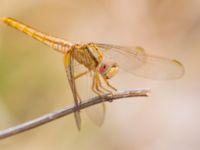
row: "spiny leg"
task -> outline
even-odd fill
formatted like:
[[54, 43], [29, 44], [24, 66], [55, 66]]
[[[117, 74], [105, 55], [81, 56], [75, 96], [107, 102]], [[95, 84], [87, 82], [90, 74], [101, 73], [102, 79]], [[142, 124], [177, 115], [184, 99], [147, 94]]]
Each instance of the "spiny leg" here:
[[94, 74], [93, 78], [92, 87], [92, 91], [99, 96], [103, 95], [102, 94], [102, 93], [97, 90], [96, 87], [96, 83], [97, 85], [95, 76]]
[[117, 91], [117, 89], [111, 85], [107, 79], [103, 78], [107, 86], [109, 87], [115, 91]]
[[102, 86], [99, 76], [98, 72], [96, 69], [95, 73], [94, 77], [95, 75], [95, 79], [96, 83], [95, 81], [96, 85], [95, 88], [97, 88], [95, 89], [103, 94], [106, 93], [101, 89], [103, 89]]
[[[97, 70], [96, 71], [94, 77], [95, 78], [96, 86], [97, 87], [95, 87], [98, 92], [100, 89], [100, 88], [104, 90], [106, 90], [108, 89], [106, 89], [102, 86], [100, 78]], [[103, 98], [101, 99], [103, 103], [102, 102], [103, 110], [105, 113], [105, 102], [104, 104], [105, 99]], [[106, 93], [104, 92], [103, 91], [101, 95], [99, 95], [101, 98], [103, 93], [104, 94]], [[112, 94], [112, 92], [108, 90], [108, 91], [108, 92]]]
[[105, 91], [109, 93], [112, 93], [112, 91], [108, 89], [107, 89], [104, 87], [103, 86], [100, 79], [98, 72], [97, 70], [96, 72], [96, 79], [98, 86], [98, 88], [100, 88]]
[[75, 80], [81, 77], [90, 72], [90, 70], [88, 70], [83, 72], [82, 72], [77, 75], [75, 75], [74, 80]]
[[[104, 90], [105, 91], [109, 93], [112, 93], [112, 91], [108, 89], [106, 89], [106, 88], [102, 86], [100, 78], [98, 74], [98, 72], [94, 75], [96, 76], [95, 79], [92, 80], [94, 80], [93, 85], [93, 90], [97, 95], [97, 91], [99, 96], [100, 95], [104, 94]], [[82, 72], [75, 76], [74, 78], [75, 80], [81, 77], [90, 72], [90, 70], [89, 70]], [[78, 99], [79, 98], [80, 100], [80, 97], [77, 92]]]

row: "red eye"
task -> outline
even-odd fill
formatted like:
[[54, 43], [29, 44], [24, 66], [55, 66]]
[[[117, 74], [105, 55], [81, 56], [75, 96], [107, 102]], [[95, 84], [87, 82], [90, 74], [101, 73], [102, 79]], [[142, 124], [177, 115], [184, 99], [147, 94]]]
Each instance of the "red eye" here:
[[107, 68], [107, 65], [106, 64], [102, 64], [99, 69], [99, 71], [101, 74], [105, 72]]

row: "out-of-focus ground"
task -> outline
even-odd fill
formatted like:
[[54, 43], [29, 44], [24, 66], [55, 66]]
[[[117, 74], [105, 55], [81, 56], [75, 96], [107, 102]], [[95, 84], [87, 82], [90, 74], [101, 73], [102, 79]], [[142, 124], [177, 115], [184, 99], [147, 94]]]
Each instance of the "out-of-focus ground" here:
[[[156, 150], [200, 150], [200, 92], [199, 94], [200, 84], [199, 80], [200, 74], [200, 1], [196, 0], [153, 0], [149, 1], [133, 0], [101, 0], [97, 1], [87, 0], [83, 1], [73, 0], [48, 0], [44, 1], [34, 0], [1, 0], [0, 5], [0, 17], [7, 16], [13, 17], [44, 32], [60, 37], [73, 42], [83, 42], [92, 41], [122, 45], [138, 45], [144, 47], [147, 52], [158, 55], [175, 58], [179, 60], [184, 64], [186, 72], [183, 78], [178, 80], [166, 81], [158, 81], [145, 79], [127, 74], [122, 74], [110, 81], [120, 90], [134, 88], [150, 88], [152, 92], [151, 97], [147, 98], [139, 98], [117, 101], [108, 105], [107, 113], [105, 121], [101, 128], [94, 126], [83, 112], [82, 114], [83, 123], [81, 132], [78, 132], [74, 122], [73, 115], [68, 116], [16, 136], [0, 141], [0, 150], [53, 150], [57, 149], [61, 150], [70, 149], [72, 150], [97, 149]], [[12, 29], [1, 22], [0, 27], [0, 130], [29, 120], [72, 103], [72, 97], [63, 67], [63, 56], [29, 37]]]

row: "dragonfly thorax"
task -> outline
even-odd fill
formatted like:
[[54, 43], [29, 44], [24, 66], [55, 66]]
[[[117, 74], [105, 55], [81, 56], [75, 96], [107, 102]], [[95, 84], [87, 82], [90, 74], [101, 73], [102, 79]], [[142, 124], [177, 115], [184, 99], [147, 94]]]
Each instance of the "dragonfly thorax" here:
[[102, 54], [94, 45], [90, 44], [75, 44], [72, 48], [72, 54], [75, 59], [81, 64], [83, 65], [90, 70], [95, 70], [99, 65], [102, 61], [103, 57], [102, 59]]

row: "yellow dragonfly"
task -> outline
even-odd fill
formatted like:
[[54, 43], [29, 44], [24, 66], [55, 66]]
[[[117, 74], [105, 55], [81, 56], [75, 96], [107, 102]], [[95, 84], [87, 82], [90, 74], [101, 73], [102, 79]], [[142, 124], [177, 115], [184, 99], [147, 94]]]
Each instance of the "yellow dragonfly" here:
[[[153, 79], [165, 80], [172, 79], [177, 79], [184, 75], [184, 68], [182, 64], [178, 61], [174, 59], [165, 58], [152, 55], [146, 53], [144, 49], [140, 47], [125, 47], [116, 45], [97, 43], [93, 43], [73, 44], [63, 39], [58, 38], [48, 35], [30, 27], [14, 19], [10, 18], [3, 18], [2, 20], [7, 24], [15, 28], [20, 31], [25, 33], [37, 40], [40, 41], [55, 50], [64, 54], [64, 64], [69, 83], [73, 94], [75, 106], [77, 107], [77, 111], [74, 113], [77, 126], [80, 131], [81, 125], [81, 119], [80, 115], [79, 104], [81, 100], [80, 90], [77, 90], [77, 85], [76, 81], [82, 78], [87, 76], [89, 82], [81, 91], [86, 91], [90, 89], [95, 95], [101, 95], [107, 93], [111, 93], [117, 89], [114, 86], [110, 84], [109, 80], [113, 77], [118, 74], [119, 69], [139, 76], [148, 78]], [[101, 125], [103, 122], [105, 114], [105, 105], [106, 104], [102, 103], [101, 108], [98, 117], [91, 113], [88, 113], [89, 116], [97, 125]]]

